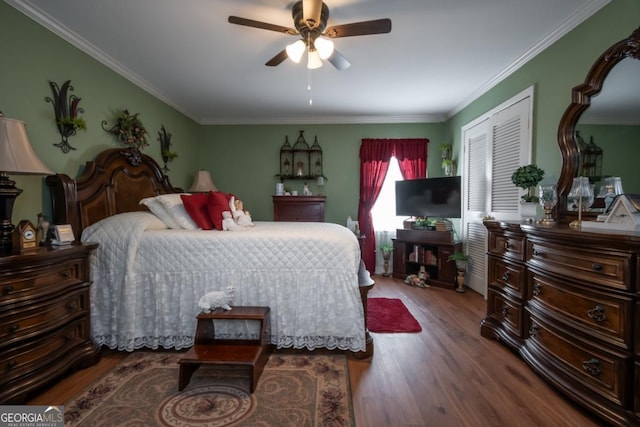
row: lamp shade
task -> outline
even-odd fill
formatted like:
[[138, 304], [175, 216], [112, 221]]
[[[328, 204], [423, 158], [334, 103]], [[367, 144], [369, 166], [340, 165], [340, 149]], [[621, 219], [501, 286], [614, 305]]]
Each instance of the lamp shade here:
[[191, 192], [201, 192], [218, 191], [215, 185], [213, 182], [209, 172], [205, 170], [199, 170], [195, 172], [193, 184], [189, 190]]
[[286, 51], [289, 58], [295, 63], [299, 63], [304, 52], [306, 48], [305, 43], [301, 40], [299, 40], [294, 43], [287, 46]]
[[309, 49], [308, 54], [308, 59], [307, 68], [310, 69], [316, 69], [322, 67], [322, 61], [317, 51]]
[[334, 50], [334, 46], [333, 42], [322, 37], [318, 37], [314, 43], [316, 49], [321, 59], [325, 59], [329, 58], [332, 54]]
[[36, 175], [50, 175], [54, 174], [39, 158], [34, 151], [27, 136], [25, 124], [21, 121], [4, 117], [0, 117], [0, 172], [15, 174]]

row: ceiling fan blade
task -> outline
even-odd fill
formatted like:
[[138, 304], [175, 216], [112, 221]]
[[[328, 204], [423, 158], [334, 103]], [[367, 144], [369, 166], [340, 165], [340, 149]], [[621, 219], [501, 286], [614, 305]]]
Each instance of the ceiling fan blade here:
[[322, 6], [323, 2], [322, 0], [302, 0], [303, 19], [311, 29], [312, 29], [320, 25], [321, 19]]
[[334, 38], [366, 35], [388, 33], [391, 31], [391, 20], [387, 18], [386, 19], [382, 19], [332, 26], [326, 29], [324, 33], [325, 36]]
[[276, 66], [280, 64], [289, 57], [288, 56], [286, 50], [287, 49], [283, 49], [282, 51], [277, 54], [267, 62], [264, 64], [267, 66]]
[[297, 31], [291, 28], [286, 27], [269, 23], [243, 18], [235, 16], [229, 16], [228, 21], [229, 23], [251, 27], [255, 28], [268, 30], [282, 33], [290, 35], [297, 35]]
[[327, 59], [335, 68], [341, 71], [346, 69], [350, 67], [351, 63], [341, 54], [336, 50], [334, 49], [333, 53]]

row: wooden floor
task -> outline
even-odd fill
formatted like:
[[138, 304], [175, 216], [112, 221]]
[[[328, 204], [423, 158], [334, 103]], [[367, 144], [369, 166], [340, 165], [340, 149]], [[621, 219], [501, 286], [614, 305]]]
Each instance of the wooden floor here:
[[[585, 427], [601, 425], [586, 413], [562, 397], [528, 368], [523, 361], [501, 344], [481, 337], [479, 331], [479, 324], [485, 313], [485, 302], [482, 296], [472, 291], [461, 294], [452, 290], [432, 287], [427, 289], [409, 287], [399, 280], [374, 276], [376, 284], [369, 297], [400, 298], [423, 327], [422, 332], [409, 334], [373, 334], [375, 345], [375, 356], [369, 361], [349, 360], [351, 384], [357, 427], [445, 426], [576, 426]], [[75, 373], [34, 398], [29, 404], [48, 405], [61, 405], [75, 394], [116, 365], [127, 353], [106, 352], [97, 366]]]

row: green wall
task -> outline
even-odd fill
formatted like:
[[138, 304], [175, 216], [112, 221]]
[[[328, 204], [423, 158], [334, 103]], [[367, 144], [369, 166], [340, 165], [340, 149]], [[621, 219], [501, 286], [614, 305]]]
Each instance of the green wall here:
[[[149, 134], [149, 145], [144, 151], [161, 163], [160, 146], [157, 137], [162, 124], [172, 135], [172, 150], [178, 153], [179, 157], [169, 164], [171, 181], [177, 186], [189, 186], [191, 182], [201, 129], [199, 125], [47, 30], [5, 3], [0, 1], [0, 31], [4, 60], [0, 69], [0, 109], [6, 117], [22, 120], [26, 123], [28, 136], [36, 153], [53, 172], [77, 176], [85, 162], [92, 159], [102, 150], [118, 146], [117, 141], [100, 127], [103, 120], [110, 121], [116, 110], [126, 108], [132, 113], [138, 112]], [[52, 104], [45, 101], [45, 97], [51, 96], [48, 80], [61, 84], [68, 79], [74, 88], [73, 94], [81, 98], [79, 105], [85, 112], [81, 115], [87, 123], [87, 129], [70, 138], [69, 142], [75, 149], [66, 154], [52, 144], [60, 142], [60, 136], [56, 127]], [[16, 199], [13, 215], [13, 224], [22, 219], [29, 219], [35, 223], [37, 212], [51, 212], [49, 195], [43, 177], [9, 175], [24, 192]]]
[[[279, 165], [279, 150], [286, 136], [294, 143], [299, 130], [304, 130], [307, 141], [311, 143], [316, 134], [324, 153], [324, 172], [328, 180], [323, 192], [327, 197], [326, 220], [343, 224], [349, 215], [356, 217], [359, 188], [359, 145], [362, 138], [386, 138], [425, 137], [430, 139], [428, 169], [430, 176], [441, 176], [439, 146], [443, 143], [454, 143], [454, 158], [461, 159], [460, 127], [534, 84], [534, 160], [547, 171], [547, 177], [557, 177], [561, 164], [556, 134], [560, 118], [571, 99], [571, 88], [581, 83], [594, 60], [611, 44], [629, 35], [640, 23], [640, 3], [636, 0], [613, 0], [611, 3], [478, 99], [444, 123], [324, 125], [201, 126], [128, 81], [4, 3], [0, 1], [0, 28], [6, 60], [0, 68], [0, 109], [9, 117], [26, 121], [32, 145], [38, 154], [53, 171], [76, 176], [84, 163], [106, 148], [118, 146], [113, 138], [101, 129], [100, 123], [111, 118], [114, 111], [123, 107], [139, 113], [150, 134], [150, 146], [144, 151], [161, 162], [157, 132], [163, 124], [173, 135], [173, 150], [180, 156], [169, 164], [169, 176], [174, 185], [189, 188], [194, 170], [202, 168], [210, 170], [217, 186], [241, 196], [256, 221], [272, 219], [271, 195], [274, 191]], [[52, 144], [59, 142], [51, 105], [43, 100], [49, 95], [48, 80], [60, 83], [71, 78], [89, 129], [71, 138], [70, 143], [78, 149], [65, 155]], [[24, 192], [16, 201], [13, 222], [26, 218], [34, 220], [37, 213], [50, 210], [50, 202], [42, 177], [13, 177]]]
[[[560, 119], [571, 100], [571, 89], [582, 83], [595, 60], [609, 47], [616, 42], [629, 36], [640, 24], [640, 0], [612, 0], [609, 4], [534, 58], [510, 76], [458, 113], [447, 122], [448, 129], [459, 151], [461, 144], [461, 127], [487, 111], [507, 100], [528, 87], [534, 84], [533, 143], [534, 141], [533, 161], [546, 171], [546, 179], [557, 180], [562, 164], [557, 138], [557, 132]], [[636, 143], [634, 150], [636, 154], [640, 149]]]
[[[245, 208], [250, 211], [254, 220], [273, 220], [272, 195], [279, 180], [273, 176], [279, 173], [279, 151], [287, 136], [291, 145], [297, 140], [300, 130], [304, 130], [305, 139], [310, 146], [316, 136], [323, 151], [323, 173], [328, 178], [322, 191], [327, 197], [325, 209], [325, 221], [345, 224], [348, 216], [356, 219], [359, 193], [359, 146], [362, 138], [412, 138], [425, 137], [430, 139], [428, 164], [427, 168], [431, 176], [439, 176], [443, 174], [440, 166], [439, 145], [446, 142], [444, 138], [445, 128], [444, 123], [432, 124], [379, 124], [345, 125], [264, 125], [242, 126], [205, 126], [204, 142], [200, 147], [200, 166], [209, 169], [218, 189], [236, 194], [244, 200]], [[301, 192], [304, 182], [287, 180], [286, 185], [292, 189]], [[310, 190], [314, 193], [318, 190], [314, 183], [309, 183]]]

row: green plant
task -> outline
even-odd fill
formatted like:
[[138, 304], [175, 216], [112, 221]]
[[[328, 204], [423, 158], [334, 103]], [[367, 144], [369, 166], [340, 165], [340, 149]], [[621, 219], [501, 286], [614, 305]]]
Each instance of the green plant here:
[[80, 117], [70, 117], [67, 116], [63, 117], [58, 120], [58, 124], [64, 126], [70, 126], [75, 130], [86, 130], [86, 123], [84, 119]]
[[448, 257], [447, 261], [467, 261], [469, 260], [469, 256], [463, 252], [456, 251], [453, 254]]
[[527, 190], [527, 193], [521, 197], [524, 202], [538, 202], [539, 198], [535, 193], [535, 188], [543, 179], [545, 172], [534, 164], [530, 164], [528, 165], [522, 166], [514, 171], [511, 177], [512, 183], [523, 190]]
[[455, 164], [453, 159], [447, 158], [442, 160], [442, 168], [445, 169], [448, 167], [453, 167], [454, 165]]
[[390, 243], [384, 243], [379, 246], [379, 249], [383, 252], [392, 252], [393, 250], [393, 245]]
[[446, 159], [450, 159], [452, 155], [452, 144], [441, 144], [440, 146], [441, 156], [443, 160]]

